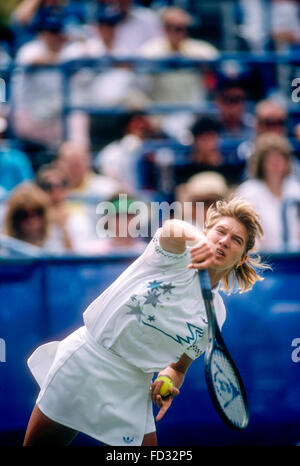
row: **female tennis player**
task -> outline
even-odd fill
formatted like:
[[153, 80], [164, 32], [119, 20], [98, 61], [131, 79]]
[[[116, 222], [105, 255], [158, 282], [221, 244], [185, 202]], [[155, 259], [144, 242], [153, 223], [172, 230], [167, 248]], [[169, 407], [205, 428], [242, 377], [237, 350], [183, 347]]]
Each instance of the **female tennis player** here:
[[[207, 345], [207, 323], [205, 309], [198, 278], [198, 269], [208, 269], [213, 290], [215, 311], [220, 328], [225, 321], [225, 308], [218, 290], [220, 283], [224, 291], [230, 292], [236, 283], [241, 293], [251, 289], [255, 282], [262, 279], [257, 270], [265, 267], [258, 256], [252, 254], [256, 239], [263, 234], [260, 221], [250, 204], [241, 199], [233, 199], [228, 201], [219, 201], [209, 209], [203, 234], [191, 224], [178, 220], [169, 220], [159, 229], [141, 256], [122, 273], [117, 280], [92, 303], [83, 314], [84, 325], [60, 342], [53, 342], [40, 346], [28, 360], [29, 367], [40, 386], [40, 391], [26, 431], [24, 445], [68, 445], [78, 430], [110, 446], [132, 445], [155, 446], [157, 442], [152, 407], [154, 402], [159, 408], [156, 420], [160, 420], [169, 408], [183, 381], [189, 365], [204, 352]], [[152, 381], [155, 372], [170, 377], [174, 385], [168, 398], [162, 398], [159, 393], [162, 382]]]

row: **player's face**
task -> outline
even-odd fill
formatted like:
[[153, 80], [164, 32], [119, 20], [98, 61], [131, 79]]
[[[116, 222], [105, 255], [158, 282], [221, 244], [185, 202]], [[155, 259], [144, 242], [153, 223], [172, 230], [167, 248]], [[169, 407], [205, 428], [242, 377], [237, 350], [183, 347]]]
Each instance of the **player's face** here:
[[224, 271], [231, 270], [234, 266], [239, 265], [245, 260], [245, 255], [244, 253], [248, 236], [246, 228], [244, 225], [235, 219], [230, 217], [223, 217], [210, 229], [206, 232], [207, 239], [214, 245], [215, 251], [215, 258], [212, 268], [219, 270], [219, 271], [224, 270]]

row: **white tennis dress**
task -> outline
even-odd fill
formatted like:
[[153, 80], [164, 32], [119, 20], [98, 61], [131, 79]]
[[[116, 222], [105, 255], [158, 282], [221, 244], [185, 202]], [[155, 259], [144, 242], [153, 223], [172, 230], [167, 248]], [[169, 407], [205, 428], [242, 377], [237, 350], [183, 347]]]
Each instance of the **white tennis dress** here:
[[[185, 352], [193, 360], [202, 354], [207, 345], [207, 324], [205, 308], [201, 292], [197, 271], [186, 268], [190, 261], [188, 248], [183, 254], [172, 254], [162, 249], [159, 243], [160, 228], [141, 256], [122, 273], [117, 280], [98, 297], [86, 310], [83, 315], [85, 325], [60, 342], [53, 342], [40, 346], [28, 360], [28, 365], [41, 388], [37, 401], [38, 406], [45, 415], [62, 424], [84, 433], [108, 445], [140, 445], [145, 434], [155, 430], [150, 393], [150, 386], [154, 373], [177, 361]], [[218, 291], [214, 289], [213, 294], [218, 324], [222, 327], [226, 314], [224, 304]]]

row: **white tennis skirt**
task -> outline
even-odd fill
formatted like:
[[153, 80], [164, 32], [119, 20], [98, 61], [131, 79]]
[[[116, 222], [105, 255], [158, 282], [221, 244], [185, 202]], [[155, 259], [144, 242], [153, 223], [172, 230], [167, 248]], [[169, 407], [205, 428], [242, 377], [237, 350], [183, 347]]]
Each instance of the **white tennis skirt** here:
[[130, 445], [134, 446], [141, 445], [144, 435], [155, 431], [150, 388], [153, 374], [145, 373], [125, 361], [121, 357], [102, 347], [95, 342], [84, 325], [60, 342], [51, 342], [41, 346], [28, 358], [28, 366], [41, 388], [36, 402], [41, 411], [49, 418], [59, 423], [88, 435], [107, 445], [118, 446]]

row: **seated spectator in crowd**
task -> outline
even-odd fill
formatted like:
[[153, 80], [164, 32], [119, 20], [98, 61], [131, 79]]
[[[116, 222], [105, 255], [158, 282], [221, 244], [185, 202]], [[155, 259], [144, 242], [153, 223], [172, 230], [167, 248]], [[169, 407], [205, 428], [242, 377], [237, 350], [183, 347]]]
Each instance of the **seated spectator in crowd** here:
[[[170, 7], [164, 9], [161, 15], [162, 22], [164, 29], [164, 36], [152, 40], [141, 47], [140, 53], [147, 58], [159, 58], [180, 56], [198, 59], [205, 59], [212, 60], [217, 58], [219, 53], [214, 46], [204, 41], [192, 39], [188, 35], [188, 28], [192, 23], [192, 17], [185, 11], [177, 7]], [[179, 102], [186, 102], [195, 103], [195, 101], [201, 102], [206, 93], [204, 85], [201, 81], [201, 73], [193, 71], [158, 73], [153, 77], [149, 94], [151, 99], [156, 101]]]
[[49, 219], [52, 229], [56, 234], [59, 242], [63, 245], [65, 249], [76, 253], [81, 253], [89, 242], [89, 241], [95, 237], [95, 226], [87, 215], [82, 212], [78, 212], [67, 202], [68, 188], [68, 183], [64, 174], [60, 168], [54, 164], [49, 164], [41, 167], [37, 173], [36, 178], [36, 183], [49, 197], [50, 202], [49, 211]]
[[78, 198], [82, 199], [90, 197], [96, 197], [99, 201], [106, 200], [116, 193], [120, 191], [120, 183], [111, 177], [104, 175], [96, 174], [92, 166], [91, 154], [87, 148], [71, 141], [66, 141], [59, 148], [57, 159], [58, 166], [63, 170], [67, 178], [70, 194]]
[[66, 23], [72, 25], [72, 30], [80, 28], [80, 24], [84, 21], [84, 13], [83, 9], [77, 8], [77, 9], [70, 7], [68, 3], [63, 0], [22, 0], [13, 11], [11, 18], [11, 28], [14, 34], [14, 47], [17, 49], [26, 42], [34, 39], [36, 32], [33, 27], [40, 17], [43, 17], [55, 14], [59, 14], [63, 15]]
[[186, 164], [175, 167], [175, 185], [184, 183], [192, 176], [199, 172], [209, 170], [219, 171], [221, 169], [223, 161], [223, 156], [220, 151], [220, 136], [219, 138], [220, 125], [218, 120], [212, 117], [204, 116], [198, 119], [194, 124], [191, 129], [194, 140], [189, 152], [189, 156]]
[[238, 63], [229, 62], [226, 69], [226, 63], [223, 63], [223, 69], [217, 74], [216, 98], [215, 100], [218, 114], [221, 125], [220, 135], [227, 138], [248, 139], [253, 137], [254, 131], [254, 120], [252, 115], [246, 108], [248, 77], [245, 70], [241, 69]]
[[[152, 59], [183, 57], [193, 59], [215, 60], [219, 54], [218, 50], [214, 46], [207, 42], [202, 40], [196, 40], [189, 37], [189, 27], [193, 24], [193, 19], [187, 12], [180, 8], [176, 7], [167, 7], [162, 11], [161, 16], [162, 23], [164, 30], [164, 34], [161, 38], [156, 38], [146, 43], [141, 47], [140, 52], [141, 56]], [[144, 86], [146, 95], [150, 100], [158, 102], [200, 104], [207, 98], [207, 91], [204, 78], [206, 67], [203, 65], [195, 69], [179, 69], [175, 71], [166, 71], [154, 73], [150, 75]], [[180, 140], [184, 135], [182, 128], [185, 128], [191, 124], [192, 120], [191, 112], [176, 112], [176, 114], [165, 117], [162, 124], [163, 129], [172, 136]]]
[[92, 161], [90, 152], [87, 148], [71, 141], [66, 141], [60, 146], [56, 160], [59, 167], [65, 174], [68, 183], [70, 203], [72, 201], [72, 209], [85, 215], [88, 215], [94, 226], [94, 238], [96, 234], [96, 206], [100, 201], [109, 199], [113, 195], [121, 190], [123, 185], [115, 179], [101, 174], [96, 174], [92, 166]]
[[296, 124], [294, 128], [293, 127], [294, 132], [293, 136], [299, 141], [300, 141], [300, 123], [299, 123], [297, 124]]
[[8, 141], [3, 138], [3, 135], [7, 127], [7, 121], [5, 117], [0, 117], [0, 186], [2, 189], [2, 196], [9, 192], [19, 184], [27, 180], [31, 180], [34, 175], [31, 163], [27, 155], [22, 151], [11, 146]]
[[268, 49], [270, 44], [270, 26], [269, 22], [270, 12], [269, 6], [270, 2], [265, 2], [265, 0], [253, 0], [249, 2], [249, 0], [239, 0], [240, 18], [240, 24], [238, 28], [238, 33], [245, 41], [249, 50], [255, 53], [264, 51]]
[[[135, 93], [137, 88], [137, 77], [134, 71], [128, 66], [123, 66], [113, 65], [110, 69], [97, 71], [90, 68], [82, 67], [72, 76], [71, 85], [71, 98], [73, 103], [78, 104], [87, 104], [95, 106], [109, 106], [119, 104], [126, 100], [131, 93]], [[106, 56], [128, 56], [131, 52], [124, 42], [116, 42], [117, 27], [122, 19], [121, 13], [114, 8], [110, 3], [99, 5], [95, 21], [95, 25], [94, 34], [84, 40], [76, 41], [71, 44], [67, 47], [66, 54], [68, 60], [82, 59], [87, 58], [97, 59]]]
[[[185, 183], [178, 186], [176, 190], [176, 198], [185, 208], [185, 214], [188, 207], [191, 223], [196, 224], [203, 230], [207, 211], [210, 206], [217, 201], [228, 198], [229, 194], [229, 189], [225, 178], [220, 174], [212, 170], [199, 173], [194, 175]], [[197, 203], [202, 203], [202, 206], [197, 205]], [[188, 203], [185, 207], [183, 203]]]
[[265, 133], [272, 132], [287, 137], [288, 135], [288, 117], [286, 108], [282, 104], [271, 98], [267, 98], [259, 101], [255, 106], [254, 111], [254, 132], [253, 136], [241, 143], [237, 150], [238, 154], [241, 159], [247, 160], [250, 156], [254, 149], [255, 142], [256, 138]]
[[271, 34], [277, 49], [282, 51], [283, 47], [290, 49], [290, 46], [294, 44], [299, 46], [300, 42], [300, 11], [299, 2], [294, 0], [271, 0]]
[[[82, 66], [72, 76], [70, 82], [70, 97], [72, 105], [82, 105], [96, 107], [124, 106], [127, 108], [132, 105], [136, 107], [147, 102], [139, 76], [130, 65], [113, 63], [111, 67], [98, 69]], [[125, 18], [118, 8], [115, 2], [100, 3], [93, 21], [94, 25], [93, 33], [84, 40], [74, 42], [67, 47], [66, 55], [68, 60], [93, 59], [97, 60], [101, 57], [111, 57], [130, 56], [132, 52], [126, 41], [117, 40], [118, 27]], [[89, 115], [77, 112], [76, 125], [74, 118], [70, 130], [72, 139], [78, 139], [79, 133], [83, 142], [89, 144], [90, 134], [89, 130], [91, 124]]]
[[[62, 91], [60, 71], [56, 69], [42, 68], [31, 71], [20, 69], [16, 70], [13, 78], [12, 95], [15, 104], [14, 119], [14, 128], [18, 137], [38, 142], [54, 148], [62, 139], [62, 123], [61, 119], [62, 105]], [[66, 49], [67, 39], [64, 29], [63, 17], [59, 15], [39, 17], [36, 27], [38, 34], [35, 39], [23, 45], [19, 50], [16, 56], [16, 65], [58, 65], [64, 61], [64, 54]]]
[[235, 60], [226, 60], [219, 65], [219, 69], [217, 73], [217, 81], [215, 91], [215, 105], [217, 112], [217, 116], [220, 122], [220, 136], [222, 139], [221, 150], [225, 157], [226, 163], [231, 166], [230, 173], [225, 175], [230, 178], [230, 183], [238, 183], [243, 180], [245, 167], [250, 145], [255, 136], [254, 118], [253, 114], [248, 108], [248, 98], [250, 91], [252, 80], [252, 70], [239, 63]]
[[93, 58], [106, 55], [119, 55], [130, 54], [130, 50], [125, 43], [119, 42], [118, 44], [116, 41], [117, 28], [120, 24], [123, 18], [122, 14], [116, 7], [114, 3], [109, 2], [107, 3], [99, 3], [93, 19], [93, 34], [85, 38], [85, 40], [76, 41], [69, 45], [68, 52], [70, 58], [77, 58], [81, 56]]
[[[292, 155], [291, 148], [288, 141], [284, 136], [274, 133], [264, 133], [258, 137], [252, 154], [248, 161], [249, 163], [249, 170], [253, 178], [249, 179], [241, 184], [236, 190], [235, 195], [242, 197], [252, 203], [261, 217], [264, 234], [263, 238], [257, 245], [260, 249], [267, 250], [279, 250], [284, 246], [283, 237], [283, 228], [282, 211], [284, 202], [290, 199], [296, 198], [300, 199], [300, 183], [290, 175], [292, 164]], [[300, 219], [296, 208], [290, 208], [288, 211], [288, 226], [290, 234], [289, 241], [289, 246], [300, 248]]]
[[255, 126], [256, 132], [258, 136], [264, 133], [269, 132], [275, 132], [283, 136], [287, 136], [287, 121], [288, 117], [286, 109], [283, 105], [271, 99], [264, 99], [256, 104], [254, 112], [255, 120]]
[[[267, 132], [275, 133], [283, 136], [287, 138], [291, 137], [291, 139], [297, 136], [297, 127], [292, 128], [290, 124], [288, 110], [284, 104], [270, 99], [266, 99], [257, 103], [255, 110], [255, 119], [256, 137]], [[292, 172], [296, 175], [300, 173], [300, 158], [294, 157], [292, 161]], [[294, 149], [299, 152], [299, 148], [295, 145]]]
[[[69, 60], [67, 51], [69, 44], [62, 13], [53, 13], [49, 14], [45, 12], [37, 17], [35, 25], [37, 32], [37, 37], [20, 48], [16, 56], [16, 64], [22, 65], [14, 71], [12, 83], [12, 96], [14, 103], [14, 129], [17, 137], [41, 144], [51, 149], [56, 149], [63, 139], [62, 111], [63, 107], [63, 92], [61, 72], [59, 69], [43, 68], [36, 68], [32, 70], [26, 70], [21, 66], [36, 65], [60, 65]], [[78, 112], [73, 112], [68, 118], [67, 123], [69, 127], [70, 134], [75, 135], [74, 140], [85, 140], [86, 129], [85, 120], [81, 121], [78, 117]], [[83, 126], [82, 130], [79, 125]]]
[[143, 252], [147, 244], [146, 240], [138, 236], [132, 236], [130, 230], [130, 223], [134, 222], [135, 214], [129, 213], [129, 208], [136, 200], [130, 197], [121, 198], [118, 194], [110, 199], [110, 201], [112, 208], [112, 213], [108, 217], [107, 223], [103, 230], [101, 220], [101, 228], [98, 224], [98, 233], [100, 237], [86, 245], [85, 253], [93, 255], [118, 254], [139, 254]]
[[129, 112], [127, 122], [125, 125], [124, 136], [120, 140], [112, 142], [102, 149], [96, 157], [95, 164], [99, 171], [104, 175], [113, 178], [123, 185], [127, 192], [135, 192], [138, 186], [138, 163], [139, 151], [147, 140], [155, 138], [159, 134], [159, 129], [152, 117], [147, 115], [141, 111]]
[[216, 167], [220, 165], [222, 161], [222, 156], [218, 149], [220, 126], [219, 121], [211, 117], [202, 117], [192, 126], [192, 133], [194, 137], [194, 144], [192, 149], [191, 156], [192, 161], [198, 165], [208, 166], [212, 167]]
[[147, 41], [160, 36], [163, 34], [160, 20], [157, 14], [153, 9], [134, 4], [134, 0], [115, 0], [107, 2], [102, 0], [98, 1], [98, 5], [102, 5], [107, 3], [112, 4], [115, 9], [121, 16], [121, 20], [117, 27], [115, 41], [115, 45], [118, 49], [119, 47], [128, 49], [131, 56], [136, 55], [141, 46]]
[[49, 13], [49, 11], [57, 10], [62, 11], [64, 6], [62, 0], [22, 0], [16, 7], [12, 13], [12, 17], [14, 20], [27, 27], [33, 22], [36, 15], [43, 14], [45, 10]]
[[[271, 35], [276, 52], [281, 53], [291, 53], [300, 51], [300, 5], [298, 0], [271, 0], [270, 5], [270, 15]], [[297, 67], [290, 64], [277, 64], [278, 83], [282, 95], [289, 99], [291, 90], [290, 84], [294, 77], [298, 76]]]
[[64, 250], [64, 245], [58, 242], [55, 233], [53, 234], [49, 217], [50, 201], [48, 195], [33, 183], [29, 183], [25, 182], [16, 187], [12, 192], [7, 202], [4, 223], [4, 229], [3, 233], [11, 237], [43, 249], [46, 252], [53, 254], [62, 253]]

